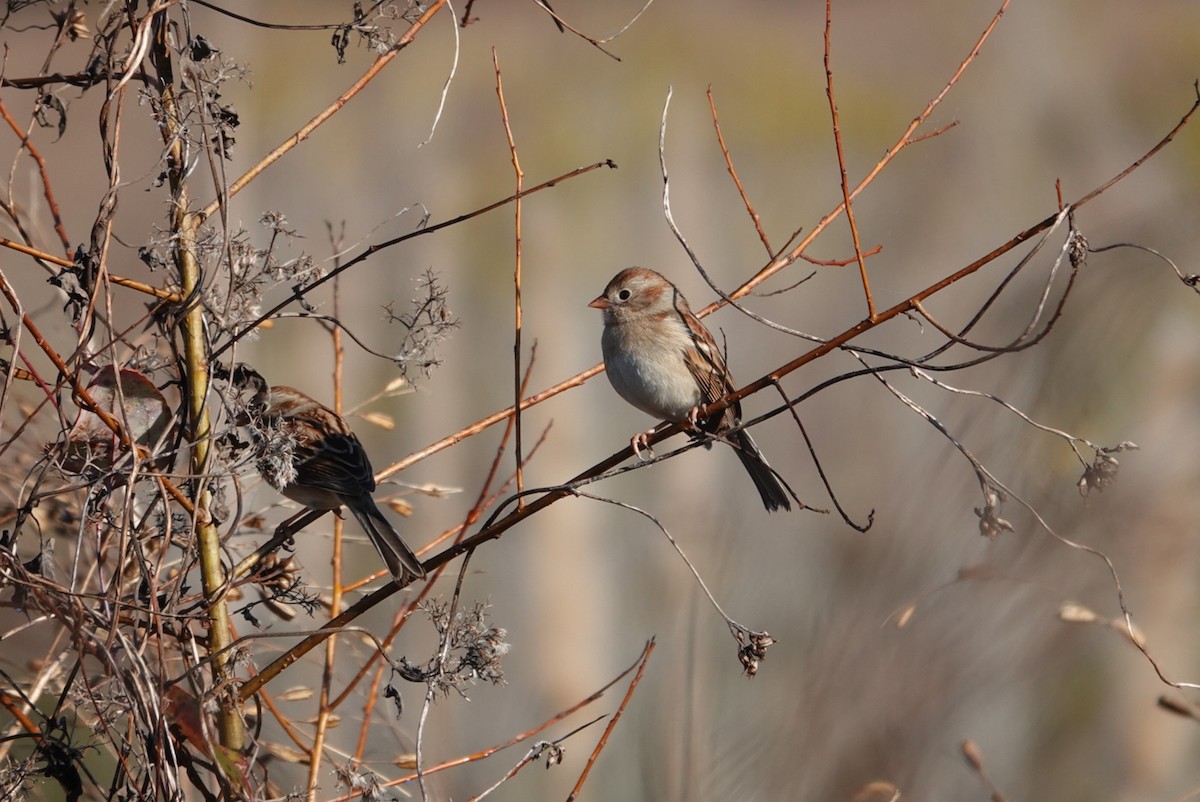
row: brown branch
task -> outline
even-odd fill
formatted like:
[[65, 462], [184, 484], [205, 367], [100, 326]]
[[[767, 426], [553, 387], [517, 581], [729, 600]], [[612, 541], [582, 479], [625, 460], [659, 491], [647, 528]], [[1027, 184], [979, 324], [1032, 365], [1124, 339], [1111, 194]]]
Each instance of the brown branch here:
[[824, 64], [826, 80], [826, 92], [831, 114], [831, 121], [840, 176], [840, 184], [843, 196], [843, 206], [845, 210], [868, 309], [868, 319], [874, 319], [875, 313], [874, 300], [871, 291], [858, 230], [853, 212], [845, 162], [838, 107], [835, 96], [831, 60], [832, 0], [826, 0], [826, 7], [824, 37]]
[[502, 76], [495, 47], [492, 47], [492, 53], [496, 90], [505, 134], [515, 175], [514, 226], [514, 325], [513, 348], [513, 386], [515, 398], [514, 403], [514, 449], [517, 490], [519, 496], [524, 489], [521, 401], [523, 383], [521, 363], [521, 343], [523, 328], [522, 299], [522, 196], [524, 174], [521, 167], [510, 123], [503, 90]]
[[125, 74], [119, 71], [113, 73], [99, 72], [94, 73], [86, 71], [85, 72], [69, 74], [55, 73], [50, 75], [36, 76], [24, 78], [6, 78], [0, 79], [0, 86], [9, 88], [24, 89], [40, 89], [44, 87], [63, 84], [87, 89], [106, 80], [120, 79]]
[[497, 201], [475, 210], [431, 226], [424, 227], [384, 242], [370, 245], [360, 254], [324, 276], [301, 288], [296, 289], [292, 294], [234, 334], [229, 340], [213, 352], [212, 357], [216, 359], [230, 349], [241, 339], [289, 305], [346, 270], [365, 260], [376, 253], [414, 238], [427, 235], [481, 215], [524, 197], [555, 186], [563, 181], [580, 176], [602, 167], [617, 169], [617, 165], [610, 159], [571, 170], [515, 195]]
[[[560, 711], [532, 729], [517, 734], [505, 741], [475, 753], [444, 762], [438, 765], [422, 770], [423, 775], [427, 776], [459, 766], [485, 759], [505, 749], [530, 738], [556, 724], [603, 697], [609, 690], [630, 673], [644, 664], [651, 645], [647, 644], [643, 651], [635, 661], [610, 681], [590, 695], [571, 706]], [[396, 785], [416, 779], [415, 773], [388, 785]], [[348, 796], [331, 802], [348, 802], [352, 797]]]
[[567, 798], [568, 802], [577, 799], [588, 776], [597, 759], [607, 743], [608, 739], [624, 712], [635, 690], [642, 678], [650, 656], [655, 648], [655, 642], [653, 637], [647, 644], [643, 652], [639, 667], [626, 692], [618, 709], [609, 722], [601, 738], [589, 758], [576, 784]]
[[191, 0], [194, 4], [208, 9], [219, 14], [252, 26], [271, 30], [304, 31], [337, 30], [346, 27], [346, 23], [310, 24], [294, 24], [270, 23], [237, 13], [219, 6], [207, 0]]
[[1193, 84], [1197, 99], [1194, 104], [1169, 133], [1145, 154], [1107, 182], [1086, 195], [1070, 206], [1077, 208], [1097, 197], [1140, 167], [1145, 162], [1173, 140], [1178, 133], [1188, 122], [1190, 118], [1200, 105], [1200, 79]]
[[[637, 13], [627, 25], [612, 36], [604, 39], [595, 38], [584, 33], [569, 24], [551, 8], [550, 4], [544, 0], [534, 0], [535, 3], [551, 16], [559, 32], [568, 31], [582, 39], [615, 61], [619, 62], [623, 60], [602, 45], [614, 39], [637, 20], [653, 0], [648, 0], [642, 10]], [[468, 24], [467, 15], [473, 0], [467, 4], [467, 9], [464, 13], [463, 22], [464, 27]]]
[[[1000, 7], [979, 37], [969, 53], [939, 92], [911, 122], [902, 134], [877, 163], [849, 194], [849, 200], [856, 198], [904, 148], [927, 136], [918, 138], [914, 135], [958, 81], [977, 56], [1009, 5], [1010, 0], [1003, 0]], [[761, 269], [728, 296], [732, 301], [749, 293], [756, 287], [801, 257], [803, 251], [845, 210], [846, 200], [840, 204], [822, 218], [803, 240], [784, 256], [776, 259]], [[701, 316], [706, 315], [728, 302], [723, 299], [696, 313]], [[949, 126], [939, 131], [947, 130]]]
[[832, 260], [822, 260], [803, 256], [804, 260], [812, 265], [831, 267], [843, 267], [859, 260], [859, 258], [867, 258], [876, 255], [882, 251], [882, 245], [876, 245], [871, 249], [848, 259]]
[[[866, 319], [790, 362], [742, 388], [706, 409], [702, 415], [711, 415], [727, 406], [760, 390], [802, 366], [847, 343], [864, 333], [899, 315], [914, 311], [921, 302], [979, 270], [1001, 256], [1054, 225], [1062, 212], [1056, 212], [1016, 235], [987, 254], [886, 310], [877, 314], [874, 320]], [[1146, 153], [1112, 179], [1068, 205], [1072, 211], [1085, 205], [1126, 176], [1169, 143], [1188, 122], [1200, 107], [1200, 91], [1196, 100], [1170, 132]], [[652, 439], [650, 445], [677, 430], [671, 427]], [[708, 312], [719, 304], [714, 303], [702, 312]]]
[[[109, 274], [107, 278], [111, 283], [131, 289], [174, 303], [181, 303], [182, 299], [179, 295], [164, 289], [151, 286], [135, 280]], [[64, 267], [74, 267], [73, 261], [44, 252], [27, 245], [0, 236], [0, 247], [5, 247], [31, 256], [38, 260]]]
[[70, 253], [70, 243], [64, 227], [56, 199], [51, 184], [47, 169], [46, 162], [26, 132], [21, 129], [9, 113], [5, 104], [0, 99], [0, 115], [21, 141], [23, 149], [27, 150], [30, 156], [37, 165], [44, 195], [54, 221], [54, 228], [59, 237], [65, 253]]
[[296, 132], [268, 153], [257, 163], [231, 184], [198, 213], [201, 221], [208, 219], [261, 173], [310, 136], [319, 127], [327, 121], [352, 99], [398, 55], [400, 51], [413, 41], [418, 33], [425, 25], [445, 4], [446, 0], [433, 0], [429, 7], [388, 51], [379, 56], [372, 65], [357, 81], [330, 104]]
[[737, 189], [745, 207], [766, 250], [769, 259], [773, 259], [776, 255], [762, 226], [760, 217], [750, 200], [734, 167], [730, 153], [725, 141], [720, 125], [711, 84], [707, 87], [707, 96], [710, 108], [710, 112], [720, 149], [726, 164], [727, 169]]

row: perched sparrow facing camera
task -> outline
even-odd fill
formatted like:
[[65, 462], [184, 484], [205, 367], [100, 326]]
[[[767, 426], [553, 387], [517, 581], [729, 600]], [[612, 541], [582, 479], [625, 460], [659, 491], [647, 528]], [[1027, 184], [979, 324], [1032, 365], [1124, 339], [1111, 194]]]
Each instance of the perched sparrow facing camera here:
[[[716, 341], [690, 309], [681, 292], [661, 274], [646, 268], [632, 267], [619, 272], [589, 306], [604, 311], [602, 347], [607, 375], [616, 392], [633, 406], [653, 416], [680, 424], [698, 424], [703, 431], [720, 436], [740, 424], [740, 404], [736, 403], [706, 421], [696, 422], [698, 411], [736, 389]], [[754, 483], [768, 511], [791, 508], [788, 494], [747, 432], [739, 428], [727, 436]], [[645, 443], [649, 432], [636, 435], [631, 442], [636, 454]]]
[[264, 383], [251, 405], [259, 425], [271, 441], [280, 434], [281, 448], [266, 447], [258, 462], [258, 470], [265, 480], [287, 497], [313, 510], [335, 510], [343, 506], [349, 509], [373, 543], [397, 581], [403, 582], [407, 576], [423, 579], [425, 571], [419, 560], [379, 510], [371, 496], [376, 486], [371, 465], [362, 445], [341, 416], [294, 388], [283, 386], [266, 387]]

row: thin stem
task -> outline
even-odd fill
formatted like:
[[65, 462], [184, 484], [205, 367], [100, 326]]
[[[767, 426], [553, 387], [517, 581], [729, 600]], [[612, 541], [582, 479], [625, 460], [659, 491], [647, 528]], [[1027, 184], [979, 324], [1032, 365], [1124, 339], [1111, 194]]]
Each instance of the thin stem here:
[[523, 384], [521, 358], [521, 344], [523, 328], [522, 295], [522, 214], [523, 173], [511, 127], [504, 95], [502, 77], [496, 50], [493, 46], [492, 53], [498, 100], [505, 134], [515, 175], [514, 210], [514, 269], [513, 273], [514, 291], [513, 383], [514, 395], [514, 454], [516, 465], [516, 478], [518, 495], [524, 490], [521, 402]]

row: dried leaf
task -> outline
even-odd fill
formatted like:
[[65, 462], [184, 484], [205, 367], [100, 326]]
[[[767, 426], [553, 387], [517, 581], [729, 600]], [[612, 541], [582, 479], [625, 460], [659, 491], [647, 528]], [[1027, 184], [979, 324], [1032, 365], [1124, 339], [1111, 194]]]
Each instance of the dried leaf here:
[[265, 751], [277, 759], [290, 763], [307, 765], [309, 762], [309, 755], [302, 751], [293, 747], [274, 742], [264, 741], [261, 744]]
[[420, 485], [414, 485], [410, 486], [414, 491], [437, 498], [444, 497], [461, 492], [461, 488], [451, 487], [439, 485], [432, 483], [427, 483]]
[[396, 424], [393, 417], [384, 413], [374, 412], [367, 412], [360, 415], [361, 419], [387, 430], [393, 430]]
[[277, 695], [276, 699], [279, 701], [299, 701], [311, 698], [314, 694], [313, 689], [307, 686], [297, 686], [288, 689]]
[[889, 781], [877, 780], [866, 784], [857, 791], [852, 798], [852, 802], [873, 802], [874, 800], [885, 799], [891, 802], [900, 798], [900, 791], [898, 787]]
[[1071, 602], [1063, 604], [1060, 608], [1058, 614], [1060, 619], [1067, 622], [1086, 623], [1093, 623], [1101, 619], [1091, 610], [1081, 605]]
[[172, 724], [178, 727], [185, 740], [202, 754], [209, 755], [209, 746], [204, 734], [201, 709], [197, 699], [180, 685], [173, 685], [167, 690], [165, 715]]
[[248, 762], [246, 756], [235, 750], [218, 743], [215, 747], [215, 759], [223, 774], [232, 784], [246, 792], [250, 791], [247, 774]]
[[[110, 366], [100, 370], [87, 388], [88, 393], [100, 409], [127, 428], [127, 434], [137, 446], [149, 449], [157, 444], [170, 426], [171, 418], [166, 400], [146, 375], [125, 368], [119, 372], [119, 390], [124, 402], [123, 410], [118, 408], [118, 373]], [[81, 409], [67, 437], [62, 469], [70, 473], [80, 474], [85, 471], [102, 473], [111, 470], [123, 448], [113, 431], [91, 410]]]
[[[325, 720], [325, 725], [329, 730], [337, 727], [340, 725], [341, 719], [337, 714], [330, 714]], [[315, 725], [319, 722], [319, 717], [314, 717], [302, 722], [306, 724]]]
[[411, 504], [404, 500], [396, 498], [386, 501], [388, 507], [393, 511], [402, 516], [407, 517], [412, 516], [414, 509]]

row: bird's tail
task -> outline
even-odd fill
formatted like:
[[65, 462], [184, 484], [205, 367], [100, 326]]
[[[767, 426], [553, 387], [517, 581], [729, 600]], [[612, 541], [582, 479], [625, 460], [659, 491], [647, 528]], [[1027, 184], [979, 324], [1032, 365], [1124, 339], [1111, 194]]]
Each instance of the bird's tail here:
[[738, 430], [731, 438], [738, 456], [757, 489], [767, 511], [790, 510], [791, 506], [788, 492], [780, 479], [771, 468], [749, 434], [744, 430]]
[[347, 505], [378, 551], [394, 577], [399, 582], [403, 582], [410, 576], [415, 579], [423, 579], [426, 574], [425, 570], [417, 556], [404, 542], [397, 531], [382, 514], [370, 496], [364, 495], [362, 499]]

